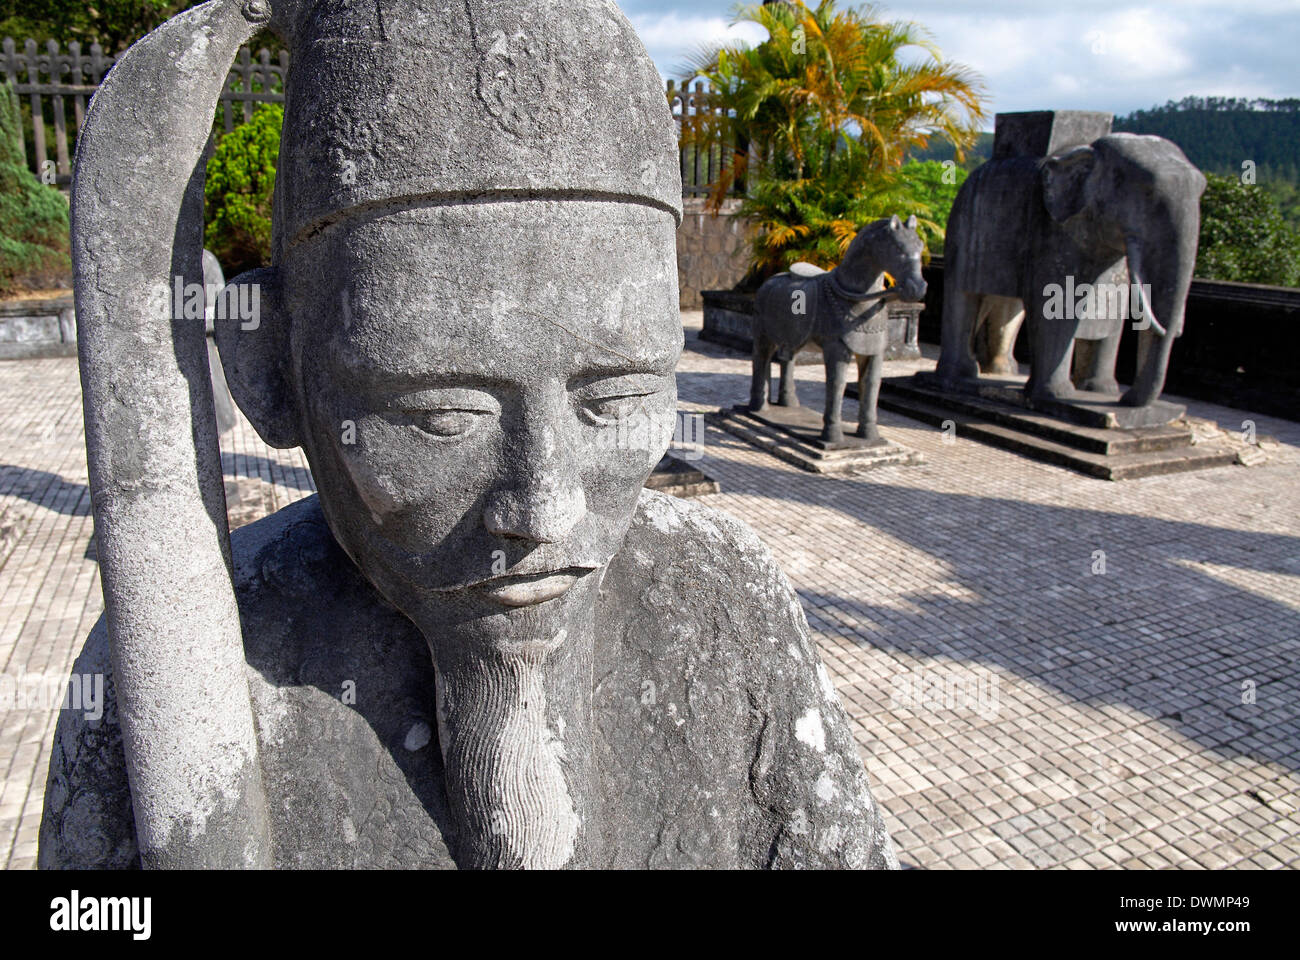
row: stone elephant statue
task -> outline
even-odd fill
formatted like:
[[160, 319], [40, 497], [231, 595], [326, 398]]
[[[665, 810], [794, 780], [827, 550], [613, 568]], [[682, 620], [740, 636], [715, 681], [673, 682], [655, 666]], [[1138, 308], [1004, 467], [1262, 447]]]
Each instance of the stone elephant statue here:
[[[1195, 261], [1200, 222], [1199, 203], [1207, 181], [1174, 143], [1159, 137], [1109, 132], [1095, 139], [1034, 155], [1014, 143], [973, 172], [960, 189], [948, 221], [945, 249], [945, 288], [941, 355], [935, 375], [948, 388], [984, 373], [1016, 373], [1011, 353], [1022, 318], [1030, 336], [1031, 369], [1026, 389], [1030, 402], [1076, 398], [1071, 363], [1076, 340], [1093, 342], [1080, 356], [1079, 388], [1111, 395], [1120, 393], [1113, 371], [1120, 338], [1127, 321], [1140, 331], [1135, 382], [1118, 400], [1125, 406], [1144, 407], [1158, 399], [1164, 385], [1173, 340], [1181, 334], [1186, 300]], [[1098, 114], [1057, 115], [1052, 137], [1059, 142], [1091, 124], [1109, 129], [1110, 116]], [[1050, 113], [999, 116], [1037, 122]]]

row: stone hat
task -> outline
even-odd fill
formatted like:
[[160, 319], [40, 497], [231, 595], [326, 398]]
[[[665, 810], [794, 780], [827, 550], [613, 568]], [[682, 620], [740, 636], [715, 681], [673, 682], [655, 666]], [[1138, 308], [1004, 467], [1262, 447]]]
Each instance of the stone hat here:
[[681, 190], [675, 129], [659, 75], [627, 19], [610, 0], [282, 0], [273, 14], [292, 52], [276, 196], [276, 254], [354, 211], [491, 198], [602, 199], [650, 204], [681, 218]]

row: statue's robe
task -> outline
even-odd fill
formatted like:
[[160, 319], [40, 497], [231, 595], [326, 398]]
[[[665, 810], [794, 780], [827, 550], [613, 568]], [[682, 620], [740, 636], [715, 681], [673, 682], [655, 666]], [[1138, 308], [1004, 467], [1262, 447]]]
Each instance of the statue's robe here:
[[[796, 595], [766, 549], [748, 527], [703, 505], [645, 491], [626, 539], [604, 578], [597, 618], [593, 700], [595, 717], [593, 819], [587, 826], [592, 867], [897, 867], [895, 856], [841, 705], [817, 652]], [[286, 868], [454, 867], [455, 836], [447, 805], [435, 714], [433, 669], [425, 640], [410, 621], [383, 600], [333, 540], [314, 496], [233, 533], [234, 569], [276, 864]], [[53, 747], [40, 836], [39, 865], [44, 868], [126, 868], [140, 865], [103, 619], [91, 633], [73, 670], [105, 675], [105, 710], [97, 721], [70, 710], [61, 714]]]

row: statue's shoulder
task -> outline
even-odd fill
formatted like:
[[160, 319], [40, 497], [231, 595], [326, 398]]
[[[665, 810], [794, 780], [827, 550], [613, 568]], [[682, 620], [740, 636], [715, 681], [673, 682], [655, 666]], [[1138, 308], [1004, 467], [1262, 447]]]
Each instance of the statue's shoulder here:
[[231, 536], [232, 560], [236, 590], [242, 596], [270, 589], [287, 592], [301, 591], [316, 592], [330, 584], [326, 581], [355, 574], [349, 561], [345, 566], [337, 561], [346, 558], [329, 531], [318, 496], [311, 495], [232, 532]]
[[[746, 598], [748, 602], [733, 612], [754, 618], [753, 626], [764, 621], [774, 626], [787, 627], [803, 623], [802, 609], [791, 585], [758, 535], [743, 521], [703, 503], [646, 490], [642, 493], [620, 556], [622, 567], [654, 572], [653, 581], [663, 589], [681, 592], [703, 601]], [[653, 592], [641, 599], [652, 608], [660, 603], [660, 596]]]
[[[643, 493], [623, 547], [607, 572], [606, 631], [613, 639], [597, 665], [596, 706], [605, 717], [637, 717], [607, 734], [622, 778], [618, 802], [626, 806], [658, 784], [665, 792], [646, 805], [645, 816], [657, 832], [646, 844], [654, 851], [636, 865], [690, 866], [690, 850], [722, 846], [718, 837], [673, 835], [674, 818], [690, 832], [724, 820], [734, 831], [740, 866], [888, 867], [897, 865], [879, 809], [871, 796], [846, 713], [812, 639], [798, 597], [765, 543], [742, 521], [706, 505], [648, 491]], [[656, 810], [678, 810], [665, 825]]]
[[[272, 687], [272, 679], [300, 666], [304, 654], [299, 635], [315, 633], [313, 627], [343, 616], [340, 630], [344, 635], [359, 622], [368, 628], [377, 620], [398, 643], [405, 636], [400, 615], [390, 609], [364, 581], [330, 534], [317, 498], [313, 495], [232, 533], [232, 559], [254, 694]], [[42, 868], [115, 869], [139, 867], [138, 852], [106, 622], [102, 616], [88, 635], [73, 667], [73, 674], [103, 682], [93, 709], [60, 711], [52, 746], [39, 839], [38, 865]], [[304, 625], [304, 610], [315, 619]]]
[[772, 684], [772, 693], [834, 693], [812, 640], [799, 598], [768, 548], [747, 523], [700, 502], [644, 491], [623, 548], [612, 565], [607, 581], [618, 583], [621, 617], [649, 643], [673, 647], [680, 640], [734, 662], [743, 662], [751, 678]]

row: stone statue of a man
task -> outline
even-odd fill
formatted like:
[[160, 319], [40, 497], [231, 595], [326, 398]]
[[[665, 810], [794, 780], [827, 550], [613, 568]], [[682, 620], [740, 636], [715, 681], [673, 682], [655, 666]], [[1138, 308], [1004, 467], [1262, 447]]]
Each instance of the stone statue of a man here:
[[[52, 755], [40, 849], [41, 866], [512, 867], [896, 867], [895, 857], [843, 712], [791, 587], [755, 534], [727, 515], [642, 489], [668, 442], [663, 430], [629, 430], [628, 424], [672, 422], [680, 347], [674, 239], [682, 199], [673, 126], [656, 72], [629, 24], [608, 0], [355, 0], [216, 0], [180, 15], [134, 48], [97, 95], [79, 155], [74, 219], [88, 440], [107, 611], [74, 669], [110, 675], [102, 721], [64, 713]], [[260, 316], [217, 323], [220, 352], [235, 399], [267, 443], [305, 448], [320, 494], [227, 535], [202, 353], [203, 327], [159, 320], [140, 291], [198, 271], [195, 169], [226, 68], [241, 43], [268, 18], [292, 51], [275, 206], [274, 266], [235, 279], [227, 293], [257, 288]], [[156, 124], [141, 158], [141, 119]]]

